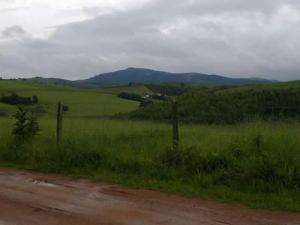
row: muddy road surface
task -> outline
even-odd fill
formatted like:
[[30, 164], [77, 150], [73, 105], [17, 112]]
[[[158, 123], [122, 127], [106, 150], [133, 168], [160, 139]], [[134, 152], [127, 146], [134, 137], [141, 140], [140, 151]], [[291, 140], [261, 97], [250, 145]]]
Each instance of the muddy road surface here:
[[112, 185], [99, 184], [84, 180], [72, 180], [63, 176], [53, 175], [46, 175], [8, 169], [0, 169], [0, 225], [93, 225], [97, 224], [102, 225], [217, 225], [300, 225], [300, 213], [272, 212], [260, 210], [251, 210], [238, 205], [216, 203], [212, 201], [205, 201], [198, 199], [189, 199], [177, 196], [164, 194], [154, 191], [127, 189]]

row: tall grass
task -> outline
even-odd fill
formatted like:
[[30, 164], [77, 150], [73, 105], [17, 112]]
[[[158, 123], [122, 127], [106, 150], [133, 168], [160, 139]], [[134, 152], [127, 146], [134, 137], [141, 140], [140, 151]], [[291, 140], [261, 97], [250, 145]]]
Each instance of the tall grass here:
[[13, 150], [11, 132], [13, 121], [6, 119], [0, 119], [0, 158], [2, 162], [11, 162], [31, 169], [35, 169], [47, 172], [60, 172], [90, 177], [104, 181], [116, 182], [126, 185], [138, 187], [144, 187], [182, 193], [192, 196], [210, 197], [224, 200], [239, 201], [253, 207], [295, 210], [300, 210], [300, 174], [300, 124], [291, 122], [266, 123], [262, 122], [231, 126], [216, 126], [182, 125], [180, 131], [180, 149], [177, 153], [171, 149], [171, 126], [163, 123], [65, 118], [63, 126], [63, 142], [58, 149], [55, 144], [55, 120], [50, 118], [43, 118], [40, 122], [41, 131], [37, 137], [18, 149], [18, 154]]

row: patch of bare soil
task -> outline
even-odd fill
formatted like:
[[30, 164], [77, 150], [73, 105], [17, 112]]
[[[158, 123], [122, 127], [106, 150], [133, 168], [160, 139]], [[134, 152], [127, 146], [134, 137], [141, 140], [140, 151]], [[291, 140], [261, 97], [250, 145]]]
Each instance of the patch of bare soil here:
[[62, 176], [26, 172], [9, 169], [0, 169], [0, 225], [93, 225], [97, 224], [102, 225], [194, 225], [300, 225], [300, 213], [272, 212], [260, 210], [252, 210], [239, 205], [224, 204], [198, 199], [189, 199], [172, 195], [163, 194], [155, 191], [139, 190], [135, 190], [118, 187], [118, 186], [95, 183], [85, 180], [72, 180]]

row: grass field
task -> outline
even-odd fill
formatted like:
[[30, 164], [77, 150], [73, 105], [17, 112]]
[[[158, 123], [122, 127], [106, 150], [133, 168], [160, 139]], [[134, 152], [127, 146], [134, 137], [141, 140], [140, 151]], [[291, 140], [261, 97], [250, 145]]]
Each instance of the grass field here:
[[[119, 112], [128, 112], [138, 108], [138, 102], [130, 101], [118, 98], [116, 95], [105, 93], [107, 91], [101, 90], [81, 90], [74, 88], [68, 87], [48, 86], [44, 85], [27, 83], [20, 81], [0, 81], [0, 94], [6, 94], [12, 92], [14, 92], [24, 97], [30, 97], [34, 95], [37, 95], [39, 99], [39, 105], [42, 106], [47, 115], [55, 115], [58, 100], [69, 106], [70, 110], [65, 116], [82, 117], [96, 117], [113, 115]], [[0, 110], [5, 111], [9, 114], [11, 114], [16, 110], [15, 106], [0, 103]]]
[[[300, 142], [300, 123], [256, 123], [234, 126], [215, 126], [185, 125], [181, 126], [181, 152], [178, 156], [170, 151], [171, 141], [171, 125], [157, 123], [69, 118], [64, 120], [64, 140], [60, 149], [55, 148], [55, 118], [42, 118], [41, 123], [41, 130], [39, 135], [31, 142], [14, 152], [11, 147], [12, 138], [10, 132], [14, 121], [5, 119], [0, 119], [0, 127], [6, 127], [0, 131], [0, 158], [5, 162], [12, 162], [24, 168], [33, 169], [46, 172], [55, 172], [87, 177], [102, 181], [118, 183], [132, 187], [156, 189], [171, 192], [180, 193], [190, 196], [207, 197], [224, 201], [238, 201], [255, 208], [282, 209], [296, 211], [300, 210], [299, 178], [300, 162], [299, 152]], [[18, 157], [13, 156], [18, 153]]]
[[[45, 86], [17, 81], [0, 81], [0, 93], [15, 92], [23, 96], [37, 95], [40, 103], [47, 112], [39, 117], [40, 133], [30, 141], [21, 146], [16, 146], [13, 140], [12, 132], [14, 121], [12, 117], [0, 117], [0, 160], [2, 165], [9, 165], [46, 172], [64, 173], [72, 176], [85, 177], [101, 181], [117, 183], [131, 187], [155, 189], [192, 196], [217, 199], [221, 201], [236, 201], [255, 208], [279, 209], [296, 211], [300, 211], [300, 122], [257, 122], [227, 126], [181, 125], [180, 130], [180, 150], [177, 152], [171, 149], [172, 143], [172, 132], [170, 124], [138, 121], [128, 121], [101, 119], [96, 118], [113, 115], [116, 113], [132, 111], [138, 107], [138, 103], [121, 99], [116, 96], [119, 91], [124, 91], [124, 87], [96, 90], [81, 90], [73, 88], [50, 86]], [[70, 107], [70, 111], [65, 114], [63, 125], [63, 142], [58, 149], [55, 143], [55, 114], [56, 104], [60, 100]], [[15, 106], [0, 104], [0, 110], [6, 110], [11, 114], [16, 110]], [[136, 92], [146, 91], [140, 85]]]

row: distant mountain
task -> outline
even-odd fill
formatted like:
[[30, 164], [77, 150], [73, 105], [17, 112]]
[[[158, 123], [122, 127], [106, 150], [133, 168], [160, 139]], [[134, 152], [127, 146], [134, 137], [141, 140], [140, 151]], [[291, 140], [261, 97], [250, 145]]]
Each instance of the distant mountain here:
[[223, 76], [217, 75], [212, 75], [197, 73], [172, 73], [141, 68], [128, 68], [128, 69], [107, 73], [101, 74], [85, 80], [75, 81], [79, 86], [93, 87], [102, 87], [111, 86], [126, 85], [130, 83], [156, 84], [169, 83], [182, 83], [197, 84], [214, 86], [229, 85], [237, 85], [254, 84], [271, 83], [275, 81], [265, 79], [257, 78], [231, 78]]
[[64, 79], [56, 78], [50, 78], [36, 77], [25, 79], [20, 79], [27, 82], [36, 83], [47, 85], [52, 85], [69, 86], [81, 88], [97, 88], [115, 86], [119, 86], [128, 85], [129, 83], [152, 84], [159, 84], [182, 83], [201, 85], [212, 86], [234, 86], [250, 84], [264, 84], [277, 82], [278, 81], [264, 79], [260, 78], [231, 78], [223, 76], [217, 75], [211, 75], [199, 73], [172, 73], [141, 68], [126, 68], [128, 69], [107, 73], [105, 73], [83, 80], [72, 81]]

